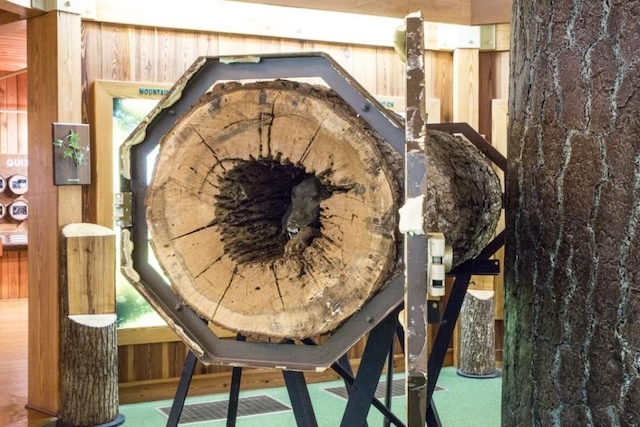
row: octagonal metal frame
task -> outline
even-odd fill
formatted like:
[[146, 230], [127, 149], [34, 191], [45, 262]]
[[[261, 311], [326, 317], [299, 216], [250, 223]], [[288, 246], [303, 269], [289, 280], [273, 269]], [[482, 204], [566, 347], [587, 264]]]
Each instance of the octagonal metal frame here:
[[[123, 145], [123, 163], [121, 191], [131, 193], [132, 222], [123, 226], [123, 245], [122, 272], [157, 310], [201, 361], [207, 364], [276, 368], [303, 371], [322, 371], [328, 368], [401, 304], [404, 298], [404, 276], [400, 273], [329, 336], [325, 344], [314, 346], [276, 343], [236, 341], [219, 338], [192, 309], [184, 305], [179, 296], [172, 291], [165, 280], [148, 262], [148, 231], [145, 213], [145, 201], [147, 186], [147, 156], [159, 143], [161, 137], [167, 133], [175, 120], [189, 110], [193, 104], [217, 82], [229, 80], [270, 80], [282, 78], [321, 78], [375, 130], [405, 158], [405, 137], [403, 120], [389, 112], [338, 64], [325, 53], [304, 53], [233, 57], [200, 57], [171, 89]], [[424, 177], [424, 173], [418, 173], [413, 178], [410, 171], [404, 182], [410, 185], [419, 185]], [[426, 270], [426, 257], [416, 257], [412, 262], [413, 268]]]

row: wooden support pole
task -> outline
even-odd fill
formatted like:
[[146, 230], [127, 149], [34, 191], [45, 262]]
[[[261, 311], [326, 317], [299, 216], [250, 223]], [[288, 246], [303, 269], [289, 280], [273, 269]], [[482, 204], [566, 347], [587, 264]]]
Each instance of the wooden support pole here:
[[[479, 128], [479, 49], [460, 48], [453, 51], [453, 122], [466, 122], [477, 131]], [[454, 366], [459, 366], [460, 354], [460, 328], [458, 322], [454, 330], [453, 345], [453, 358]], [[483, 276], [472, 276], [472, 283], [479, 284], [480, 287], [490, 286], [493, 287], [493, 277]]]
[[[407, 425], [411, 427], [424, 426], [426, 421], [427, 399], [427, 376], [428, 354], [427, 329], [427, 287], [425, 271], [425, 262], [427, 255], [427, 240], [424, 229], [405, 234], [404, 250], [405, 262], [405, 353]], [[405, 128], [405, 203], [416, 199], [421, 205], [418, 213], [424, 216], [426, 188], [421, 188], [428, 178], [425, 154], [427, 139], [425, 105], [425, 86], [423, 20], [421, 12], [406, 17], [407, 83], [407, 114]]]
[[82, 190], [80, 186], [69, 186], [57, 187], [53, 185], [52, 122], [81, 122], [81, 25], [80, 16], [63, 12], [50, 12], [27, 20], [27, 33], [28, 88], [29, 177], [30, 181], [29, 201], [31, 210], [34, 214], [29, 219], [29, 239], [31, 243], [29, 250], [29, 319], [28, 406], [54, 415], [59, 409], [59, 325], [60, 321], [59, 304], [59, 249], [60, 229], [63, 225], [82, 220]]

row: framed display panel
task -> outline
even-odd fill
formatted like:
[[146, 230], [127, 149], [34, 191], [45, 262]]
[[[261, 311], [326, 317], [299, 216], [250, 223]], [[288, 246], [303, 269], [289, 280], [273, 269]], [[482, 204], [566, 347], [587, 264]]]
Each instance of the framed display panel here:
[[[116, 233], [116, 264], [120, 266], [120, 228], [114, 218], [114, 200], [119, 191], [120, 174], [119, 167], [119, 147], [133, 129], [148, 112], [169, 89], [170, 85], [148, 83], [113, 81], [95, 81], [93, 86], [94, 102], [94, 125], [92, 130], [94, 145], [91, 149], [100, 162], [93, 165], [92, 191], [96, 204], [96, 223], [113, 229]], [[116, 273], [116, 303], [118, 315], [118, 345], [127, 345], [178, 341], [177, 337], [156, 312], [121, 274], [118, 267]], [[155, 158], [150, 154], [148, 161], [152, 164]], [[234, 334], [218, 331], [224, 335], [235, 336]]]
[[28, 242], [28, 220], [17, 211], [25, 210], [21, 208], [16, 211], [17, 217], [10, 215], [12, 204], [18, 201], [26, 201], [28, 198], [28, 160], [27, 155], [13, 154], [0, 154], [0, 172], [1, 178], [0, 202], [4, 207], [0, 216], [0, 235], [2, 238], [2, 244], [5, 250], [10, 249], [25, 249]]

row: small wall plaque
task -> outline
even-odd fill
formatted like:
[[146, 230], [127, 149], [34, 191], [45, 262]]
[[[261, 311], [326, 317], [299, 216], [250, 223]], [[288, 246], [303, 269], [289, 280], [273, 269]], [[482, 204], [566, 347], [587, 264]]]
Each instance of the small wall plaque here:
[[15, 195], [24, 195], [28, 190], [28, 180], [26, 176], [20, 174], [16, 174], [11, 176], [8, 180], [8, 188], [11, 193]]
[[89, 147], [90, 141], [89, 124], [53, 123], [53, 137], [54, 185], [73, 185], [90, 184], [91, 169], [90, 168], [90, 156]]

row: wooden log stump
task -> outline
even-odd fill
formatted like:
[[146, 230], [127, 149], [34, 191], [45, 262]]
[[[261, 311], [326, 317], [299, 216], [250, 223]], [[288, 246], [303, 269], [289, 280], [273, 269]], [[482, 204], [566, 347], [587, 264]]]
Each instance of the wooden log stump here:
[[461, 319], [460, 364], [458, 371], [460, 375], [472, 377], [495, 377], [497, 373], [495, 366], [495, 321], [494, 317], [495, 307], [495, 292], [484, 290], [469, 290], [466, 295], [462, 306], [460, 319]]
[[[400, 240], [397, 229], [403, 171], [402, 157], [330, 89], [287, 81], [271, 81], [244, 84], [234, 82], [216, 85], [176, 122], [161, 140], [158, 158], [147, 192], [147, 221], [155, 254], [174, 291], [202, 317], [230, 330], [247, 335], [277, 339], [309, 337], [332, 331], [356, 311], [399, 271]], [[434, 145], [429, 175], [446, 174], [425, 185], [431, 202], [429, 218], [440, 217], [432, 226], [455, 242], [456, 264], [477, 254], [490, 238], [500, 211], [501, 193], [498, 179], [482, 155], [467, 141], [434, 131], [429, 137], [442, 142]], [[463, 226], [455, 219], [459, 217], [468, 223]]]
[[60, 323], [61, 344], [60, 351], [60, 389], [61, 403], [58, 417], [60, 426], [120, 425], [125, 419], [118, 414], [118, 369], [115, 303], [115, 243], [113, 230], [93, 224], [69, 224], [62, 229]]
[[106, 424], [118, 418], [118, 391], [116, 314], [69, 315], [62, 323], [61, 336], [61, 408], [58, 416], [63, 425], [76, 426], [92, 426]]

